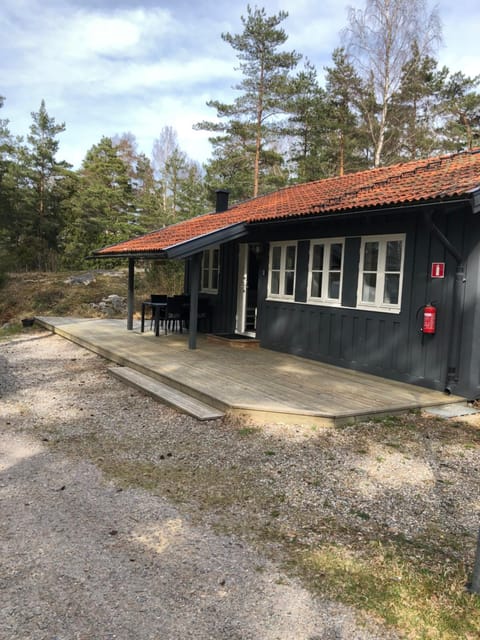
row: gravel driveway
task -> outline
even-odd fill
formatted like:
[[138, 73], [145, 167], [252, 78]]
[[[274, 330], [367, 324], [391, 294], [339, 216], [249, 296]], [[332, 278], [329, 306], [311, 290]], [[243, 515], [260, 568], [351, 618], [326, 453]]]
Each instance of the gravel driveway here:
[[1, 585], [0, 640], [159, 640], [202, 639], [274, 640], [393, 639], [385, 630], [359, 624], [353, 611], [341, 605], [317, 599], [250, 546], [232, 536], [218, 535], [207, 525], [200, 525], [163, 497], [140, 489], [124, 488], [105, 478], [97, 467], [81, 457], [69, 456], [49, 446], [53, 429], [95, 428], [95, 423], [131, 425], [132, 429], [155, 419], [170, 423], [171, 429], [190, 430], [190, 437], [195, 439], [196, 422], [154, 402], [107, 376], [105, 361], [71, 343], [47, 333], [36, 333], [0, 344], [0, 515]]

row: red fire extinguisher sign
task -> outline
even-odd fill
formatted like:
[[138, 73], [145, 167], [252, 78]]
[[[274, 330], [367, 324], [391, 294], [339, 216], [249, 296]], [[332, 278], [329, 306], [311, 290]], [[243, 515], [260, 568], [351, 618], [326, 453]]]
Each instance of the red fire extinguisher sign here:
[[444, 278], [445, 276], [445, 263], [443, 262], [433, 262], [431, 268], [431, 277], [434, 278]]

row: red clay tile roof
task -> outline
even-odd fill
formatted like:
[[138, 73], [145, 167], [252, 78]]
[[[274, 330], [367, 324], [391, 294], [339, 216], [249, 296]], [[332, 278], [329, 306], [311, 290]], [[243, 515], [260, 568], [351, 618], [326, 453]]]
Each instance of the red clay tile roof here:
[[471, 151], [419, 160], [283, 188], [275, 192], [234, 205], [224, 212], [202, 215], [127, 241], [95, 251], [95, 256], [103, 256], [155, 252], [161, 252], [183, 243], [237, 224], [329, 213], [352, 212], [364, 209], [393, 207], [467, 196], [473, 191], [480, 189], [480, 148]]

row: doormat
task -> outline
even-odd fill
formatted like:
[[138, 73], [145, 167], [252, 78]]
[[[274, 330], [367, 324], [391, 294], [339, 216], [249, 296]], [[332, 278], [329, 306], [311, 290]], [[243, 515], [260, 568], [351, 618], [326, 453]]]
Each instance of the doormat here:
[[233, 348], [247, 348], [247, 349], [259, 347], [259, 341], [254, 338], [237, 334], [207, 334], [207, 341], [221, 343], [229, 346]]

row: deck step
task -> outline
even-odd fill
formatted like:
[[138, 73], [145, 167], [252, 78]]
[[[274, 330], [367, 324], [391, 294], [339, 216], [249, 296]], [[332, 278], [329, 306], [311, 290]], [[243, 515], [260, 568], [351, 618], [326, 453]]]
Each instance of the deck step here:
[[168, 405], [180, 411], [188, 414], [200, 420], [208, 420], [220, 418], [224, 416], [223, 412], [198, 400], [191, 396], [168, 385], [143, 374], [129, 367], [123, 366], [109, 368], [109, 372], [115, 377], [128, 384], [144, 392], [163, 403]]

